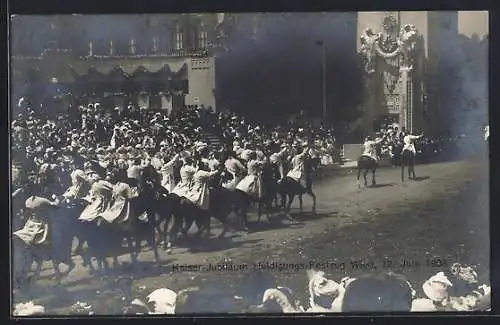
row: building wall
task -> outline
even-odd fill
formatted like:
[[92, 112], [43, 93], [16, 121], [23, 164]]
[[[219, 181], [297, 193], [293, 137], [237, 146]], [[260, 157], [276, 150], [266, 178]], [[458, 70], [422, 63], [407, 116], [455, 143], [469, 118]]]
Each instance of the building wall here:
[[188, 60], [189, 73], [188, 71], [189, 85], [189, 92], [186, 96], [185, 101], [186, 105], [197, 105], [202, 104], [206, 107], [212, 107], [212, 109], [216, 109], [215, 97], [214, 93], [215, 89], [215, 60], [212, 56], [208, 58], [193, 59]]

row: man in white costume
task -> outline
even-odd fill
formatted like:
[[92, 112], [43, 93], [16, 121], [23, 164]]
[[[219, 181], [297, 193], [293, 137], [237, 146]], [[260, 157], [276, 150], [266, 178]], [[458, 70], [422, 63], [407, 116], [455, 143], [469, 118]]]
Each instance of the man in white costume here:
[[376, 162], [378, 162], [379, 158], [377, 154], [377, 146], [383, 142], [384, 138], [377, 138], [376, 140], [372, 140], [371, 136], [367, 136], [363, 145], [362, 146], [363, 151], [361, 156], [368, 157], [372, 159]]
[[192, 185], [193, 177], [197, 170], [193, 165], [193, 162], [191, 158], [185, 158], [183, 165], [180, 170], [180, 174], [181, 180], [172, 191], [171, 193], [179, 196], [180, 197], [185, 197], [190, 190]]
[[235, 152], [230, 152], [228, 158], [225, 162], [224, 165], [227, 171], [234, 177], [229, 181], [223, 184], [223, 187], [230, 190], [234, 190], [238, 184], [245, 176], [247, 172], [246, 168], [235, 156]]
[[295, 155], [291, 160], [291, 169], [286, 176], [289, 177], [300, 183], [303, 187], [307, 187], [306, 180], [306, 173], [304, 163], [311, 149], [304, 144], [302, 153]]
[[249, 155], [249, 161], [247, 165], [248, 169], [248, 175], [241, 180], [235, 188], [244, 192], [254, 199], [261, 199], [263, 196], [263, 188], [262, 179], [261, 175], [264, 162], [257, 160], [257, 156], [255, 152], [251, 152]]
[[404, 136], [403, 141], [404, 145], [402, 151], [402, 152], [406, 151], [404, 150], [412, 152], [415, 156], [416, 154], [416, 149], [414, 144], [416, 141], [417, 140], [423, 137], [423, 134], [418, 136], [417, 136], [409, 134]]
[[164, 163], [160, 170], [160, 173], [162, 177], [161, 184], [161, 186], [165, 188], [168, 192], [169, 193], [171, 193], [175, 187], [174, 169], [174, 165], [179, 161], [180, 154], [175, 154], [172, 158]]
[[209, 182], [212, 177], [219, 173], [219, 170], [209, 171], [208, 165], [200, 160], [198, 169], [195, 173], [193, 177], [193, 184], [191, 188], [185, 196], [189, 200], [203, 210], [209, 210], [210, 206], [210, 197]]

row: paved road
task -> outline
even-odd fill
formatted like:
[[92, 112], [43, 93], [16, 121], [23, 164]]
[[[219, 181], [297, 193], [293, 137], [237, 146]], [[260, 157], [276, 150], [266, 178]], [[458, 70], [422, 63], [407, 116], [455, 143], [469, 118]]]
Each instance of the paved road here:
[[[470, 160], [417, 166], [418, 181], [400, 182], [398, 168], [381, 169], [377, 175], [379, 187], [358, 189], [354, 174], [347, 171], [331, 175], [316, 183], [314, 189], [317, 196], [317, 215], [306, 213], [300, 224], [292, 224], [287, 221], [263, 222], [256, 231], [248, 234], [239, 233], [229, 234], [226, 240], [211, 239], [205, 242], [194, 252], [184, 248], [174, 249], [171, 255], [162, 252], [162, 266], [152, 266], [152, 252], [142, 252], [140, 259], [145, 268], [134, 272], [134, 293], [141, 298], [156, 288], [168, 287], [174, 290], [217, 283], [217, 290], [230, 295], [246, 296], [263, 282], [262, 278], [256, 279], [253, 270], [256, 263], [274, 262], [294, 265], [285, 270], [268, 272], [262, 276], [274, 278], [278, 284], [290, 287], [302, 304], [307, 302], [305, 269], [313, 262], [331, 262], [326, 271], [332, 279], [339, 281], [343, 276], [381, 270], [389, 266], [387, 260], [392, 262], [391, 269], [405, 274], [419, 293], [423, 280], [454, 262], [477, 264], [481, 278], [488, 283], [489, 255], [488, 208], [488, 169], [484, 162]], [[108, 289], [103, 281], [90, 276], [80, 264], [63, 282], [63, 287], [54, 287], [52, 280], [42, 279], [32, 289], [33, 296], [54, 313], [66, 313], [68, 305], [78, 300], [89, 301], [98, 307], [95, 313], [117, 313], [116, 292]], [[229, 261], [240, 267], [239, 271], [219, 271], [207, 270], [209, 264], [213, 265]], [[173, 271], [172, 264], [191, 265], [203, 265], [201, 272]], [[223, 311], [223, 303], [205, 307], [210, 311]], [[310, 212], [311, 199], [304, 197], [304, 210]], [[412, 263], [411, 267], [399, 268], [402, 260]], [[364, 260], [365, 268], [356, 267], [356, 260]], [[119, 259], [125, 263], [130, 260], [124, 255]], [[215, 228], [213, 234], [221, 231]]]

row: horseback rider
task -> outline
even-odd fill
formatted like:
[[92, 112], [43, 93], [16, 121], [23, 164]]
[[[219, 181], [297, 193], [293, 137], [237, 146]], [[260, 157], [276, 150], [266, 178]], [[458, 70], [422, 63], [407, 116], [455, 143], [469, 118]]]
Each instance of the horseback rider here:
[[249, 160], [247, 166], [248, 171], [248, 175], [241, 180], [235, 188], [243, 192], [256, 199], [261, 199], [263, 196], [263, 184], [261, 175], [262, 171], [263, 163], [262, 161], [257, 160], [257, 156], [256, 152], [252, 151], [247, 155]]
[[[304, 187], [306, 187], [306, 177], [307, 177], [304, 163], [309, 153], [309, 148], [306, 142], [302, 146], [302, 152], [295, 155], [291, 160], [291, 169], [286, 176], [291, 178], [300, 184]], [[297, 153], [300, 149], [300, 145], [296, 145]]]
[[285, 155], [286, 155], [288, 148], [287, 144], [282, 144], [281, 146], [281, 150], [277, 152], [272, 153], [269, 158], [270, 163], [276, 168], [278, 169], [280, 176], [280, 177], [278, 181], [279, 183], [285, 176], [284, 164], [283, 160]]
[[209, 171], [209, 166], [204, 162], [200, 160], [198, 163], [198, 170], [194, 173], [193, 178], [193, 184], [191, 188], [184, 197], [203, 210], [209, 210], [210, 206], [210, 197], [209, 182], [212, 177], [218, 174], [222, 170], [218, 169], [213, 171]]
[[73, 171], [70, 175], [71, 181], [71, 186], [67, 190], [62, 196], [65, 198], [67, 203], [68, 203], [72, 200], [84, 199], [89, 193], [90, 189], [90, 185], [86, 178], [85, 173], [81, 170], [78, 169]]
[[132, 190], [139, 191], [139, 182], [141, 178], [143, 166], [141, 165], [142, 159], [138, 156], [136, 156], [133, 161], [133, 163], [127, 170], [127, 179], [126, 183], [130, 186]]
[[88, 222], [93, 221], [102, 213], [108, 209], [112, 198], [114, 185], [108, 181], [104, 180], [97, 180], [92, 186], [89, 197], [90, 204], [86, 206], [80, 215], [79, 220]]
[[232, 175], [232, 179], [230, 181], [223, 184], [224, 188], [232, 190], [235, 189], [239, 182], [244, 178], [247, 173], [247, 169], [236, 157], [236, 153], [233, 151], [229, 151], [228, 155], [228, 159], [225, 161], [224, 165], [227, 171]]
[[410, 134], [408, 134], [404, 136], [403, 141], [404, 145], [402, 151], [402, 152], [407, 151], [409, 151], [416, 155], [416, 151], [415, 144], [416, 140], [417, 140], [423, 137], [423, 134], [417, 136]]
[[172, 192], [175, 187], [174, 169], [175, 163], [176, 165], [179, 161], [180, 156], [179, 154], [175, 154], [171, 159], [166, 159], [166, 156], [163, 160], [163, 166], [161, 166], [160, 171], [162, 177], [161, 186], [166, 189], [168, 193]]
[[194, 166], [194, 162], [192, 158], [186, 156], [183, 160], [183, 164], [180, 170], [180, 175], [181, 179], [179, 183], [174, 188], [171, 193], [179, 196], [180, 197], [184, 197], [190, 191], [192, 184], [193, 176], [197, 170]]
[[373, 140], [371, 136], [367, 136], [362, 146], [363, 150], [363, 152], [361, 156], [367, 157], [372, 159], [376, 162], [378, 162], [379, 158], [377, 154], [377, 146], [383, 142], [384, 138], [385, 137], [380, 137], [374, 140]]
[[131, 206], [131, 200], [137, 198], [139, 195], [138, 191], [130, 186], [127, 182], [130, 181], [130, 174], [126, 173], [122, 170], [119, 170], [115, 176], [116, 183], [113, 187], [112, 200], [112, 205], [103, 212], [98, 216], [105, 220], [109, 223], [124, 223], [130, 220], [132, 215]]

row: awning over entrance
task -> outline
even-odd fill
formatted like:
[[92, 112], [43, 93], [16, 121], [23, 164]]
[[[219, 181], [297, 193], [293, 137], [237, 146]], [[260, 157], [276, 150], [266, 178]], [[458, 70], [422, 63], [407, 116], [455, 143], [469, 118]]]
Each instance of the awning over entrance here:
[[71, 73], [75, 81], [75, 91], [81, 93], [102, 93], [106, 92], [113, 93], [122, 93], [135, 94], [144, 92], [153, 94], [162, 93], [188, 93], [188, 79], [187, 72], [188, 68], [187, 64], [183, 64], [181, 68], [177, 71], [173, 71], [167, 63], [162, 68], [151, 71], [142, 65], [137, 67], [133, 70], [129, 69], [125, 69], [121, 66], [115, 66], [111, 69], [105, 68], [98, 68], [91, 66], [87, 69], [83, 71], [79, 71], [71, 66]]

